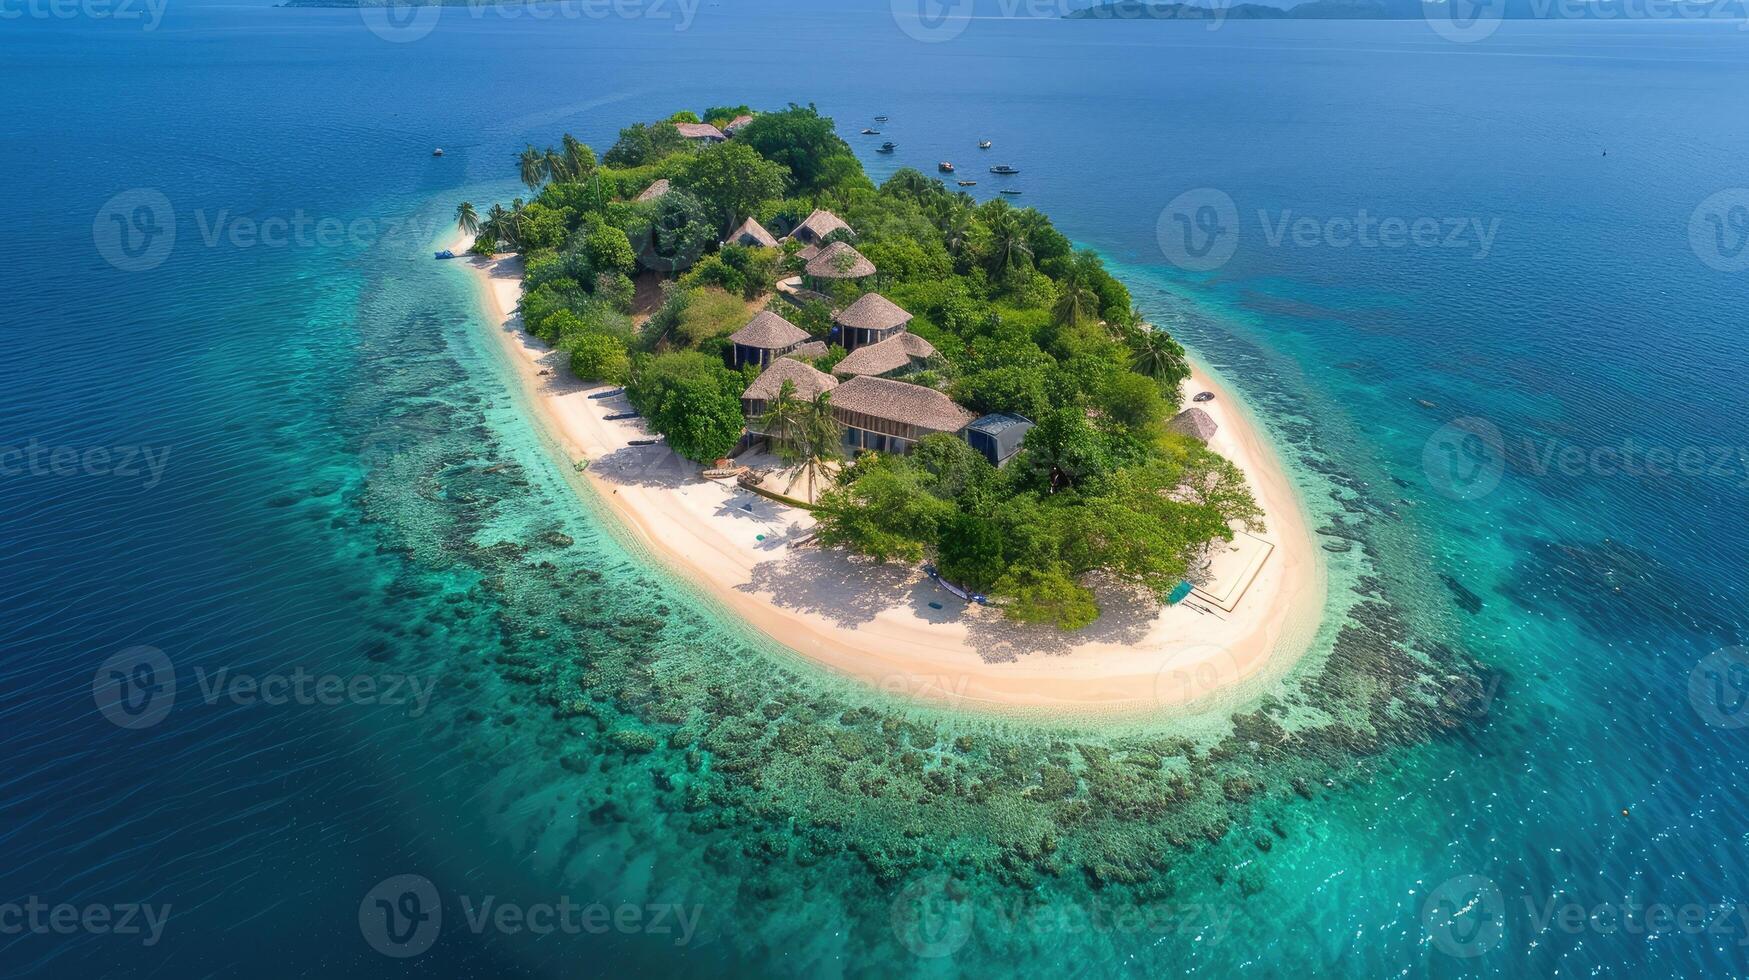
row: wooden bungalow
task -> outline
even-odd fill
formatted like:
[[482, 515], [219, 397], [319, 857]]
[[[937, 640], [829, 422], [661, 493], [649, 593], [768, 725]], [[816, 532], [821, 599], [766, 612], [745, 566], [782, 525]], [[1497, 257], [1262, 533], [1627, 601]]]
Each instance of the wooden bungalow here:
[[715, 126], [705, 123], [673, 123], [683, 138], [696, 143], [711, 143], [722, 142], [727, 138], [724, 133]]
[[1194, 438], [1205, 443], [1211, 439], [1218, 429], [1217, 424], [1206, 411], [1198, 407], [1192, 407], [1180, 412], [1165, 424], [1168, 430]]
[[772, 362], [745, 391], [741, 399], [744, 415], [749, 431], [755, 435], [765, 435], [759, 429], [759, 420], [768, 410], [786, 381], [793, 385], [795, 398], [810, 401], [823, 392], [832, 391], [840, 385], [837, 379], [798, 360], [785, 357]]
[[[862, 346], [877, 344], [903, 334], [912, 318], [911, 314], [879, 294], [869, 293], [860, 297], [834, 316], [834, 338], [848, 351], [855, 351]], [[858, 373], [885, 374], [881, 371], [859, 371]]]
[[772, 311], [762, 311], [729, 338], [733, 346], [733, 366], [737, 368], [753, 363], [763, 369], [782, 356], [794, 350], [808, 339], [807, 333]]
[[818, 292], [827, 292], [833, 283], [841, 281], [857, 281], [873, 276], [877, 270], [873, 263], [847, 243], [840, 241], [827, 245], [805, 264], [803, 272], [805, 287]]
[[749, 123], [753, 121], [753, 115], [749, 114], [742, 114], [737, 116], [725, 125], [722, 129], [725, 136], [732, 138], [743, 128]]
[[778, 240], [756, 220], [749, 217], [724, 240], [723, 244], [734, 244], [752, 247], [774, 247], [778, 245]]
[[829, 235], [838, 230], [851, 231], [850, 226], [832, 212], [822, 209], [815, 209], [798, 225], [790, 232], [789, 237], [808, 245], [818, 245]]
[[832, 373], [841, 377], [864, 376], [890, 377], [925, 369], [937, 358], [937, 350], [923, 338], [907, 332], [902, 332], [876, 343], [859, 346], [833, 367]]
[[832, 393], [833, 414], [845, 428], [845, 451], [909, 452], [920, 439], [935, 433], [960, 434], [976, 416], [936, 390], [899, 381], [869, 376], [858, 376], [840, 384]]

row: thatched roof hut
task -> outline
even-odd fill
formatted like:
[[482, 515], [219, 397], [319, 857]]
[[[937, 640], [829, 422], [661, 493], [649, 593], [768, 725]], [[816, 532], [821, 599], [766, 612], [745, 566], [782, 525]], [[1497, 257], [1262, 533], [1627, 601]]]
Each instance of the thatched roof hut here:
[[654, 200], [668, 193], [671, 188], [671, 181], [666, 178], [661, 178], [652, 183], [636, 196], [635, 202], [646, 202]]
[[835, 417], [847, 427], [846, 444], [852, 448], [904, 452], [926, 435], [937, 433], [956, 434], [975, 418], [974, 414], [961, 407], [944, 394], [932, 389], [899, 381], [863, 375], [852, 378], [833, 390], [832, 405]]
[[912, 320], [912, 315], [896, 304], [877, 293], [866, 293], [834, 315], [833, 319], [840, 327], [882, 331], [905, 327]]
[[1191, 437], [1205, 443], [1211, 439], [1218, 429], [1217, 424], [1207, 412], [1198, 407], [1193, 407], [1180, 412], [1166, 423], [1166, 427], [1173, 432]]
[[733, 346], [733, 363], [737, 369], [749, 363], [763, 367], [795, 349], [809, 338], [807, 333], [774, 312], [762, 311], [729, 338]]
[[873, 263], [846, 242], [832, 242], [806, 263], [803, 271], [808, 277], [818, 280], [852, 280], [865, 278], [875, 274], [877, 270]]
[[808, 244], [817, 244], [828, 235], [839, 230], [851, 230], [847, 223], [831, 212], [823, 209], [816, 209], [791, 231], [789, 237]]
[[924, 367], [930, 359], [937, 356], [937, 351], [928, 341], [914, 334], [902, 332], [882, 341], [858, 347], [833, 367], [832, 373], [841, 377], [864, 375], [882, 376]]
[[753, 115], [749, 114], [742, 114], [737, 116], [725, 125], [722, 130], [726, 136], [732, 137], [754, 119]]
[[823, 357], [829, 353], [829, 347], [825, 342], [816, 340], [803, 343], [784, 356], [789, 357], [812, 359]]
[[840, 385], [837, 379], [800, 361], [786, 357], [772, 362], [745, 391], [741, 398], [744, 416], [750, 422], [756, 420], [768, 410], [770, 402], [776, 399], [784, 383], [788, 382], [793, 385], [795, 398], [811, 400], [824, 392], [832, 391]]
[[712, 125], [705, 123], [686, 123], [682, 122], [673, 124], [683, 137], [689, 140], [700, 140], [714, 142], [721, 142], [727, 138], [723, 132]]
[[724, 239], [724, 244], [736, 244], [754, 247], [775, 247], [778, 243], [777, 239], [756, 220], [750, 217]]

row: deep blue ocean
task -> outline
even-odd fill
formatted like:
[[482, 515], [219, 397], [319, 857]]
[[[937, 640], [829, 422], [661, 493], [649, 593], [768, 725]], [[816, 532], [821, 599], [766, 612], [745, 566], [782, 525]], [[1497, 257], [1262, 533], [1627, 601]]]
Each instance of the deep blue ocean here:
[[[554, 14], [456, 9], [403, 18], [240, 4], [4, 9], [0, 166], [9, 193], [0, 362], [0, 974], [54, 976], [994, 975], [1719, 976], [1749, 973], [1749, 654], [1749, 375], [1749, 35], [1739, 19], [1515, 22], [1466, 44], [1419, 23], [1094, 23], [896, 12], [887, 2], [687, 2]], [[712, 104], [815, 102], [849, 137], [880, 113], [898, 153], [863, 158], [876, 180], [902, 165], [1013, 163], [1022, 197], [1122, 274], [1144, 310], [1236, 385], [1287, 456], [1320, 524], [1365, 521], [1365, 547], [1329, 555], [1334, 584], [1384, 589], [1419, 635], [1464, 650], [1490, 670], [1481, 715], [1455, 733], [1349, 762], [1316, 798], [1271, 803], [1279, 840], [1176, 858], [1171, 894], [1181, 918], [1218, 908], [1221, 928], [1077, 928], [1007, 944], [919, 946], [888, 915], [891, 882], [694, 892], [706, 821], [644, 805], [675, 773], [572, 747], [504, 676], [564, 589], [582, 589], [617, 646], [765, 653], [575, 499], [574, 480], [527, 423], [463, 271], [431, 260], [456, 202], [510, 199], [517, 151], [569, 132], [604, 150], [622, 125]], [[444, 921], [420, 956], [384, 956], [365, 921], [399, 874], [436, 883]], [[645, 924], [551, 935], [469, 922], [483, 895], [527, 909], [565, 897]], [[658, 900], [700, 914], [689, 940], [648, 922]], [[155, 703], [106, 700], [122, 677], [158, 686]], [[619, 802], [583, 804], [571, 779], [586, 771]], [[319, 677], [373, 685], [321, 694]]]

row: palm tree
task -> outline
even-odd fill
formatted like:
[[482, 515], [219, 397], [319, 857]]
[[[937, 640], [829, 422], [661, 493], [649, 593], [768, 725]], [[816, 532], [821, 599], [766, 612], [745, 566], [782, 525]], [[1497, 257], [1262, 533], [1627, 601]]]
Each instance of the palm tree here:
[[1059, 294], [1053, 313], [1058, 323], [1078, 327], [1084, 318], [1097, 313], [1100, 300], [1092, 285], [1091, 266], [1092, 259], [1084, 253], [1070, 260], [1063, 276], [1058, 280]]
[[543, 181], [545, 170], [545, 156], [529, 143], [519, 158], [520, 180], [532, 190], [538, 189]]
[[974, 225], [974, 215], [972, 209], [957, 201], [951, 204], [943, 211], [939, 224], [945, 246], [951, 255], [957, 256], [969, 245]]
[[1002, 208], [993, 208], [994, 214], [986, 219], [991, 233], [992, 254], [998, 261], [998, 272], [1023, 268], [1032, 255], [1027, 224], [1014, 209], [1006, 206], [1005, 202], [998, 200], [993, 204], [1002, 204]]
[[1131, 338], [1132, 369], [1155, 380], [1176, 384], [1189, 374], [1183, 349], [1167, 332], [1146, 327]]
[[464, 234], [477, 235], [480, 229], [480, 219], [473, 205], [469, 202], [464, 201], [457, 206], [455, 214], [459, 228]]
[[562, 138], [561, 148], [568, 180], [579, 181], [588, 176], [595, 170], [596, 162], [593, 151], [567, 132]]
[[569, 162], [556, 150], [550, 146], [544, 150], [542, 157], [542, 170], [553, 182], [561, 182], [573, 179], [569, 169]]
[[786, 380], [781, 385], [776, 397], [769, 402], [767, 409], [759, 418], [759, 427], [772, 442], [774, 450], [787, 462], [792, 462], [788, 455], [799, 440], [806, 424], [805, 414], [809, 403], [797, 397], [794, 382]]

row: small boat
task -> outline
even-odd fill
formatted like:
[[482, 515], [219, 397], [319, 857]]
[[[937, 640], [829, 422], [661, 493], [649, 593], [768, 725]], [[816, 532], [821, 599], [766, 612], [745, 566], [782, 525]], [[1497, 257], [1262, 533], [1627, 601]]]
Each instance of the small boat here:
[[877, 122], [887, 122], [889, 118], [887, 115], [878, 115], [873, 118]]
[[628, 446], [637, 447], [652, 446], [657, 444], [658, 440], [654, 439], [635, 439], [628, 441]]
[[1013, 196], [1019, 195], [1023, 192], [1019, 189], [1005, 188], [999, 191], [1001, 194]]
[[591, 399], [603, 399], [617, 396], [623, 394], [624, 388], [616, 388], [607, 391], [594, 393], [587, 396]]
[[456, 256], [451, 250], [446, 249], [435, 252], [435, 258], [439, 260], [452, 259]]
[[985, 139], [987, 140], [981, 140], [978, 144], [978, 148], [986, 150], [992, 147], [992, 141]]
[[1212, 401], [1215, 397], [1214, 393], [1209, 391], [1201, 391], [1193, 397], [1193, 401], [1198, 403]]
[[444, 154], [444, 150], [440, 147], [433, 150], [432, 156], [437, 157], [442, 157]]
[[1018, 174], [1020, 170], [1009, 165], [1004, 164], [989, 168], [990, 172], [995, 174], [1008, 175]]
[[897, 145], [890, 141], [887, 141], [877, 148], [877, 152], [886, 153], [893, 153]]
[[629, 411], [618, 413], [610, 414], [603, 417], [605, 421], [616, 421], [640, 418], [641, 416], [637, 411]]
[[956, 185], [963, 187], [975, 186], [978, 182], [975, 180], [958, 180]]
[[879, 135], [879, 131], [871, 128], [866, 128], [861, 131], [861, 135]]
[[943, 173], [952, 173], [956, 170], [954, 166], [951, 162], [943, 161], [938, 163], [938, 170]]

